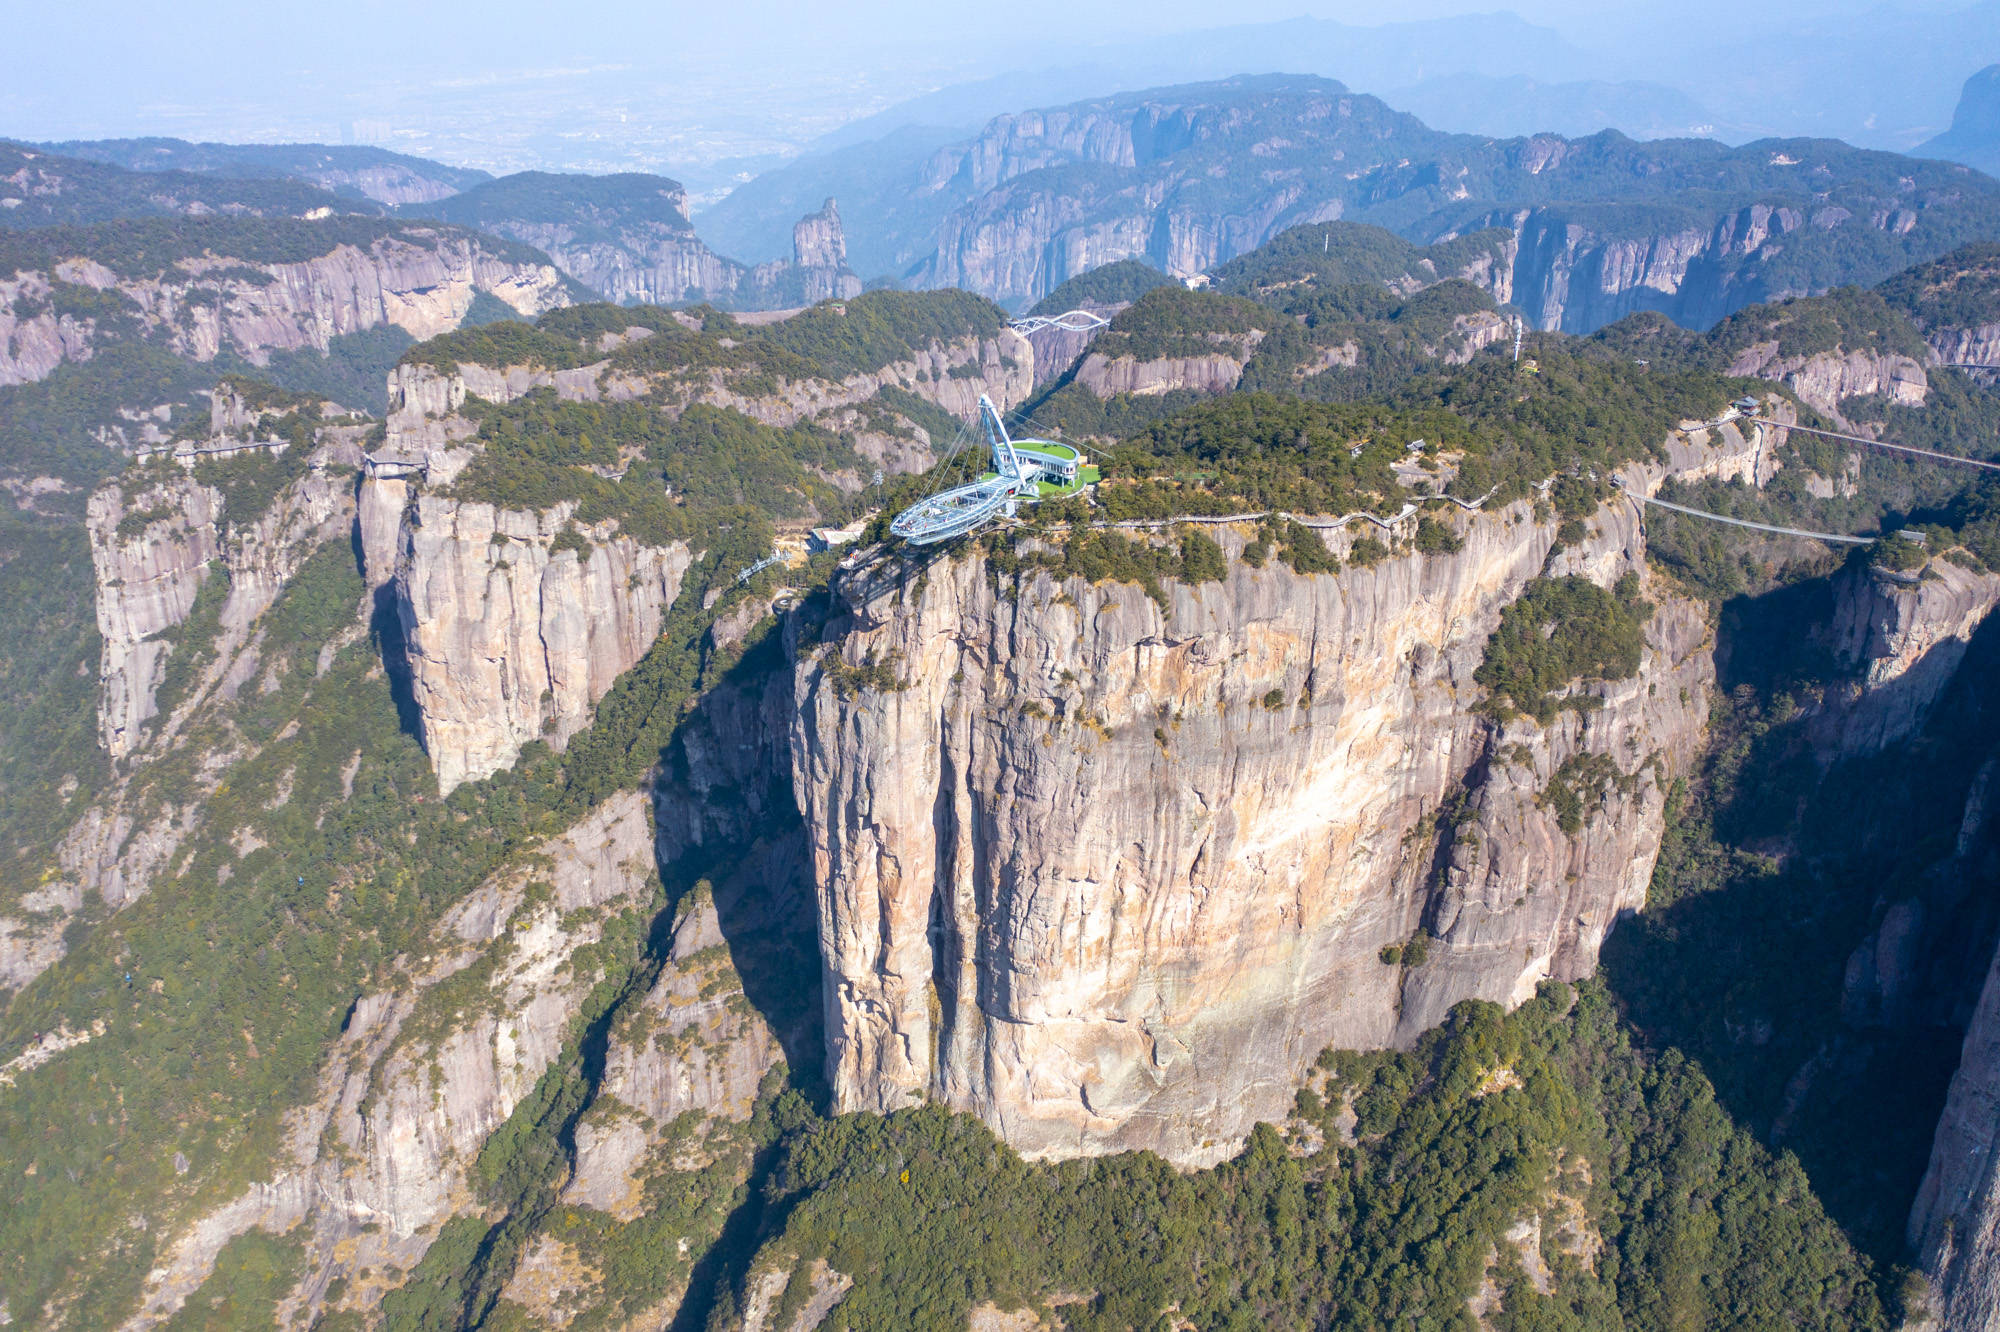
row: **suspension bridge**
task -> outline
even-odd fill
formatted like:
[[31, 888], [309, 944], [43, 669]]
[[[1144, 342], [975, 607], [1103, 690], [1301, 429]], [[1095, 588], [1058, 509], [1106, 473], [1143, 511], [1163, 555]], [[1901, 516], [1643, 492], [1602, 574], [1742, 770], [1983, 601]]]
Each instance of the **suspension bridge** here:
[[1942, 463], [2000, 472], [2000, 463], [1948, 454], [1820, 428], [1767, 420], [1759, 417], [1751, 417], [1752, 422], [1781, 430], [1792, 430], [1896, 453], [1926, 458]]
[[1658, 499], [1626, 487], [1619, 478], [1613, 477], [1612, 484], [1637, 502], [1714, 522], [1771, 534], [1813, 539], [1839, 544], [1873, 545], [1877, 538], [1820, 532], [1755, 522], [1700, 510]]
[[[1812, 539], [1835, 544], [1871, 545], [1882, 538], [1823, 532], [1756, 522], [1664, 501], [1625, 486], [1621, 479], [1613, 477], [1612, 484], [1638, 503], [1668, 510], [1712, 522], [1775, 535]], [[1752, 411], [1744, 411], [1741, 416], [1759, 427], [1794, 431], [1946, 464], [2000, 472], [2000, 463], [1939, 452], [1853, 434], [1759, 417]], [[2000, 368], [1996, 367], [1972, 366], [1963, 368]]]

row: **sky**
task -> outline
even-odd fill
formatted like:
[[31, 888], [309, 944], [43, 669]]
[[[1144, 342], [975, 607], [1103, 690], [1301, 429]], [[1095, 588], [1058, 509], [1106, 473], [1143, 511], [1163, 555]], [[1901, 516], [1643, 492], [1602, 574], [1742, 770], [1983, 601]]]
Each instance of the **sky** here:
[[[1, 0], [0, 27], [17, 53], [0, 92], [0, 136], [39, 140], [155, 134], [240, 141], [363, 141], [503, 171], [529, 165], [594, 170], [776, 161], [805, 149], [818, 136], [917, 94], [979, 77], [1074, 62], [1162, 34], [1306, 16], [1370, 26], [1501, 8], [1442, 0], [1238, 0], [1223, 9], [1210, 0], [1012, 0], [1005, 6], [957, 6], [914, 0], [812, 5], [774, 0], [652, 4], [623, 0], [580, 0], [561, 6], [499, 0], [347, 0], [336, 6], [250, 1]], [[1846, 60], [1869, 59], [1873, 35], [1910, 30], [1919, 62], [1935, 54], [1938, 70], [1900, 70], [1893, 76], [1913, 88], [1884, 102], [1883, 136], [1909, 138], [1948, 113], [1957, 85], [1977, 64], [2000, 59], [2000, 0], [1901, 0], [1768, 0], [1753, 7], [1717, 0], [1622, 5], [1580, 0], [1521, 0], [1509, 7], [1568, 52], [1561, 70], [1536, 71], [1541, 78], [1665, 80], [1718, 113], [1760, 130], [1789, 113], [1765, 111], [1743, 79], [1814, 83], [1814, 69], [1752, 73], [1743, 52], [1796, 52], [1799, 33], [1817, 33]], [[1924, 24], [1971, 11], [1973, 37], [1937, 38]], [[1862, 137], [1877, 131], [1862, 117], [1820, 127]], [[1769, 129], [1814, 133], [1805, 112]], [[1926, 72], [1936, 89], [1913, 87]]]

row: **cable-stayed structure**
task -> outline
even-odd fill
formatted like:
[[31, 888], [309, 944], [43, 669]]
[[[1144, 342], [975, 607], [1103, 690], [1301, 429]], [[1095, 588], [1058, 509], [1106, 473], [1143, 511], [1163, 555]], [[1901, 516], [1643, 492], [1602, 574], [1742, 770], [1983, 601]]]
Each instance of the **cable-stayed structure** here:
[[1046, 493], [1069, 494], [1085, 481], [1082, 453], [1075, 447], [1060, 441], [1036, 438], [1013, 439], [1001, 415], [988, 396], [980, 396], [979, 411], [990, 456], [991, 470], [974, 481], [939, 491], [904, 510], [891, 524], [891, 534], [910, 544], [922, 546], [938, 543], [964, 534], [997, 517], [1012, 516], [1021, 502], [1036, 502]]

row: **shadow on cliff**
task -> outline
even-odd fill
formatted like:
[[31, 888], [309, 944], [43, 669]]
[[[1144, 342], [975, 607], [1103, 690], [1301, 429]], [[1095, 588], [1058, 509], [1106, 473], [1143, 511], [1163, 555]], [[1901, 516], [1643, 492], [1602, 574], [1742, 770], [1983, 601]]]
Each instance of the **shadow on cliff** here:
[[[747, 1000], [775, 1033], [786, 1063], [784, 1083], [823, 1115], [831, 1108], [825, 1074], [822, 972], [808, 839], [792, 793], [789, 762], [790, 664], [774, 631], [726, 662], [712, 649], [703, 664], [703, 691], [660, 752], [653, 788], [662, 881], [676, 898], [706, 880], [713, 898], [718, 926]], [[668, 1332], [698, 1332], [709, 1325], [718, 1302], [728, 1303], [741, 1288], [759, 1245], [784, 1217], [767, 1211], [766, 1186], [781, 1154], [777, 1134], [757, 1147], [745, 1186], [715, 1242], [697, 1259]], [[663, 958], [669, 942], [655, 941], [654, 954]]]
[[824, 1108], [824, 1051], [817, 913], [806, 833], [792, 794], [790, 766], [791, 671], [779, 632], [774, 629], [730, 650], [706, 649], [700, 693], [659, 753], [653, 784], [661, 878], [671, 892], [706, 879], [711, 888], [719, 926], [747, 999], [776, 1034], [789, 1066], [792, 1085]]
[[1960, 847], [1968, 799], [2000, 745], [2000, 626], [1986, 622], [1920, 733], [1879, 752], [1824, 764], [1824, 741], [1844, 686], [1828, 653], [1804, 629], [1828, 623], [1835, 597], [1826, 579], [1725, 605], [1717, 648], [1719, 683], [1710, 750], [1690, 784], [1677, 790], [1646, 913], [1623, 921], [1602, 950], [1606, 980], [1649, 1045], [1678, 1047], [1701, 1062], [1726, 1109], [1766, 1144], [1796, 1153], [1824, 1206], [1861, 1249], [1883, 1265], [1905, 1261], [1904, 1227], [1994, 941], [2000, 860], [1988, 831]]
[[[384, 582], [372, 590], [369, 606], [369, 631], [384, 669], [396, 710], [400, 729], [406, 734], [421, 741], [420, 713], [416, 703], [407, 653], [407, 642], [392, 583]], [[359, 519], [350, 527], [349, 542], [357, 571], [366, 581], [367, 571]]]

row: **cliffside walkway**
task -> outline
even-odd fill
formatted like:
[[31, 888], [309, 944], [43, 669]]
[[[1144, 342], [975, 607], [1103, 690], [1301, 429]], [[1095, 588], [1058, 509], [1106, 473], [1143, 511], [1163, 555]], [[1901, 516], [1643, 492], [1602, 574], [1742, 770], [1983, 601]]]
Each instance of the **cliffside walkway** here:
[[1321, 530], [1336, 530], [1356, 521], [1365, 521], [1385, 531], [1390, 530], [1416, 513], [1423, 504], [1443, 502], [1469, 512], [1478, 512], [1494, 491], [1490, 490], [1476, 500], [1468, 501], [1445, 495], [1426, 496], [1406, 503], [1400, 511], [1386, 519], [1360, 510], [1335, 517], [1306, 517], [1283, 511], [1262, 511], [1215, 515], [1189, 515], [1171, 518], [1114, 520], [1090, 525], [1121, 529], [1146, 529], [1183, 525], [1226, 525], [1272, 518], [1295, 521], [1306, 527]]

